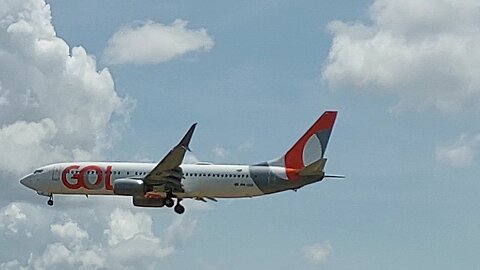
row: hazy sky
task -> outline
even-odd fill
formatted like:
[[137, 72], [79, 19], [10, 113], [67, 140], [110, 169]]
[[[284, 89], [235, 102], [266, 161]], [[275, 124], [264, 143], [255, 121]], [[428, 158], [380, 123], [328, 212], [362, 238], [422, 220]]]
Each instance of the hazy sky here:
[[[480, 1], [427, 0], [319, 1], [88, 1], [0, 0], [0, 175], [3, 185], [0, 198], [0, 269], [335, 269], [480, 269], [479, 157], [480, 131]], [[193, 152], [187, 159], [223, 163], [256, 163], [280, 156], [324, 111], [330, 109], [340, 111], [327, 152], [327, 173], [348, 175], [346, 180], [328, 180], [298, 190], [251, 199], [221, 200], [217, 203], [185, 202], [187, 212], [181, 216], [168, 209], [135, 209], [128, 198], [69, 196], [55, 196], [55, 207], [47, 207], [46, 199], [20, 185], [17, 180], [37, 167], [59, 161], [88, 160], [159, 161], [195, 121], [199, 124], [191, 144]]]

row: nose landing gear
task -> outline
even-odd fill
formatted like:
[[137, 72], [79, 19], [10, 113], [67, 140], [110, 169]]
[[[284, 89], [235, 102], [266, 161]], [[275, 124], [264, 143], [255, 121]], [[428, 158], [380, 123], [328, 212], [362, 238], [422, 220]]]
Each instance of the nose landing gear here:
[[48, 199], [47, 203], [49, 206], [53, 206], [53, 202], [54, 204], [53, 199], [53, 194], [50, 194], [49, 197], [49, 201]]

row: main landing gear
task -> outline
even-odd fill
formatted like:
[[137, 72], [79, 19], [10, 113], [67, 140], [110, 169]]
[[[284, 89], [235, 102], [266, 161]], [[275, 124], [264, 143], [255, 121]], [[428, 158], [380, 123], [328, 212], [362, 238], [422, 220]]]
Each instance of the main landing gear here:
[[166, 207], [170, 208], [173, 207], [174, 203], [173, 199], [170, 197], [168, 197], [164, 199], [164, 203]]
[[174, 206], [174, 211], [178, 214], [183, 214], [185, 211], [185, 207], [180, 204], [181, 200], [182, 199], [177, 199], [177, 203], [175, 207]]
[[53, 206], [53, 202], [54, 204], [53, 199], [53, 194], [50, 194], [49, 197], [49, 201], [48, 199], [47, 203], [49, 206]]
[[[168, 194], [164, 200], [164, 205], [169, 208], [173, 207], [175, 203], [173, 199], [174, 196], [171, 191], [166, 193]], [[174, 208], [174, 211], [178, 214], [182, 214], [185, 212], [185, 208], [184, 206], [180, 204], [182, 200], [181, 198], [177, 198], [177, 202]]]
[[[176, 206], [175, 204], [174, 211], [178, 214], [183, 214], [185, 211], [185, 207], [179, 203], [183, 200], [179, 198], [177, 200]], [[164, 203], [166, 207], [170, 208], [173, 207], [174, 203], [174, 200], [170, 197], [168, 197], [164, 199]]]

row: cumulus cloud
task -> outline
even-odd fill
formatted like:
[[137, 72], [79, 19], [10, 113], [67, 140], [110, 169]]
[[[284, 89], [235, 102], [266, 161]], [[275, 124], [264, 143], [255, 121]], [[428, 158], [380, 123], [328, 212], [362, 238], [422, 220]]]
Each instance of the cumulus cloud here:
[[480, 100], [480, 78], [477, 73], [480, 68], [480, 2], [473, 0], [462, 1], [448, 0], [397, 1], [393, 0], [375, 0], [368, 10], [369, 22], [348, 22], [334, 21], [327, 26], [333, 35], [333, 39], [328, 58], [322, 74], [323, 79], [334, 89], [349, 89], [363, 92], [395, 94], [400, 100], [393, 109], [400, 110], [413, 109], [420, 110], [432, 108], [445, 112], [454, 112], [466, 107], [477, 107]]
[[197, 228], [197, 221], [195, 220], [189, 219], [182, 215], [177, 217], [177, 219], [172, 222], [167, 229], [165, 239], [169, 245], [174, 246], [181, 246], [185, 244], [187, 240], [191, 237]]
[[194, 164], [200, 161], [199, 160], [192, 152], [187, 151], [183, 161], [182, 163], [185, 164]]
[[[0, 0], [0, 176], [3, 191], [0, 200], [0, 241], [6, 248], [0, 249], [0, 269], [158, 269], [164, 258], [171, 255], [196, 228], [196, 220], [183, 218], [179, 220], [174, 218], [172, 222], [178, 229], [169, 228], [167, 220], [166, 229], [153, 228], [152, 216], [144, 209], [131, 210], [131, 201], [119, 198], [96, 198], [79, 204], [78, 198], [65, 198], [62, 205], [51, 208], [26, 202], [11, 202], [24, 199], [33, 201], [35, 193], [18, 184], [18, 179], [33, 168], [50, 163], [62, 161], [101, 159], [106, 150], [111, 148], [121, 130], [117, 128], [127, 122], [133, 105], [128, 98], [120, 97], [116, 91], [110, 72], [106, 68], [98, 71], [95, 57], [89, 56], [83, 47], [71, 47], [62, 39], [57, 37], [51, 21], [50, 7], [42, 0]], [[174, 233], [185, 233], [179, 239]]]
[[[175, 249], [193, 233], [196, 228], [196, 220], [189, 219], [178, 215], [161, 235], [154, 233], [152, 226], [152, 217], [144, 213], [118, 208], [113, 209], [111, 214], [99, 219], [84, 219], [85, 209], [75, 209], [67, 214], [54, 211], [50, 209], [46, 211], [38, 211], [40, 207], [27, 203], [12, 203], [0, 209], [0, 239], [4, 243], [12, 238], [17, 240], [9, 243], [9, 247], [13, 250], [24, 247], [23, 243], [28, 241], [30, 248], [23, 251], [21, 258], [13, 258], [0, 264], [0, 269], [145, 269], [157, 269], [161, 263], [161, 259], [172, 254]], [[29, 235], [33, 234], [44, 237], [53, 241], [32, 241]], [[45, 219], [45, 212], [54, 216], [54, 223], [49, 225], [50, 219]], [[40, 221], [32, 224], [32, 220]]]
[[[131, 100], [118, 96], [109, 69], [97, 70], [96, 60], [81, 47], [71, 47], [62, 39], [57, 37], [51, 21], [50, 7], [42, 0], [23, 0], [19, 1], [0, 1], [0, 150], [0, 177], [3, 191], [0, 201], [0, 242], [6, 247], [0, 251], [0, 269], [135, 269], [139, 268], [150, 269], [158, 268], [162, 258], [169, 256], [183, 239], [178, 239], [165, 229], [164, 236], [153, 228], [152, 217], [141, 209], [136, 209], [135, 213], [128, 209], [132, 205], [109, 198], [98, 204], [78, 205], [78, 199], [73, 207], [66, 198], [65, 204], [50, 208], [25, 202], [10, 202], [24, 198], [22, 194], [28, 194], [28, 201], [36, 195], [18, 183], [19, 177], [36, 167], [57, 161], [100, 159], [105, 151], [111, 147], [120, 132], [117, 127], [127, 122], [132, 106]], [[174, 219], [172, 225], [179, 222]]]
[[3, 209], [3, 210], [0, 214], [0, 229], [4, 229], [7, 233], [18, 233], [18, 224], [26, 221], [26, 216], [20, 209], [17, 205], [13, 204]]
[[50, 230], [52, 234], [60, 238], [65, 239], [70, 239], [74, 241], [78, 241], [89, 238], [88, 237], [88, 233], [84, 230], [80, 228], [78, 224], [70, 220], [69, 220], [61, 224], [54, 224], [50, 226]]
[[216, 157], [219, 158], [224, 159], [228, 154], [228, 150], [225, 148], [220, 146], [216, 146], [211, 150]]
[[123, 64], [127, 63], [142, 64], [154, 64], [166, 62], [172, 59], [193, 51], [209, 51], [215, 43], [204, 28], [196, 29], [188, 29], [186, 21], [177, 19], [170, 25], [165, 25], [150, 21], [141, 24], [136, 26], [128, 26], [121, 29], [112, 36], [109, 41], [104, 53], [106, 62], [110, 64]]
[[41, 0], [26, 0], [24, 1], [1, 1], [0, 6], [0, 144], [0, 170], [18, 175], [36, 166], [63, 160], [86, 159], [99, 157], [104, 150], [110, 148], [116, 127], [113, 118], [127, 121], [131, 103], [127, 99], [119, 97], [115, 90], [113, 81], [108, 69], [97, 70], [95, 58], [87, 54], [83, 47], [70, 48], [64, 40], [56, 36], [51, 20], [50, 6]]
[[474, 159], [475, 155], [476, 149], [480, 142], [480, 135], [474, 136], [476, 137], [471, 137], [463, 133], [456, 142], [450, 145], [437, 146], [435, 150], [435, 157], [437, 161], [441, 164], [447, 165], [453, 167], [463, 167], [471, 165]]
[[316, 265], [320, 265], [325, 264], [333, 249], [328, 240], [324, 242], [319, 244], [313, 244], [305, 247], [304, 250], [304, 258], [310, 263]]

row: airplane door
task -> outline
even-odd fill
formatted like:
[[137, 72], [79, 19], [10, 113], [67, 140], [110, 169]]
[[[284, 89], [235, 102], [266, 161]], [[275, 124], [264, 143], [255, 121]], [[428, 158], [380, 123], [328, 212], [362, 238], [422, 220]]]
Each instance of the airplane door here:
[[60, 176], [60, 168], [58, 167], [54, 167], [52, 176], [52, 180], [54, 181], [58, 181]]

